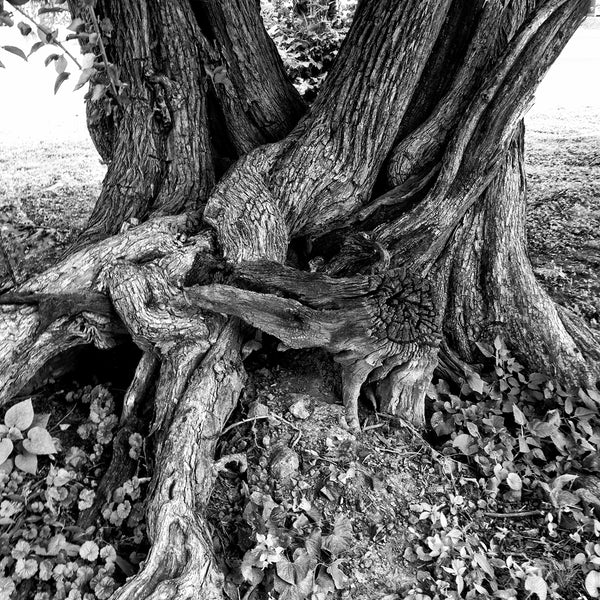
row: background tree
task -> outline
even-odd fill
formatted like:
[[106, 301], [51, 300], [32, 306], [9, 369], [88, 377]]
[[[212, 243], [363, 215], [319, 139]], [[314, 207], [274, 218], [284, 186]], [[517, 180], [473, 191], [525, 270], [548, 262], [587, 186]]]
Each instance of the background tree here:
[[147, 517], [152, 548], [143, 570], [117, 593], [116, 598], [222, 598], [222, 583], [203, 515], [212, 488], [215, 445], [244, 385], [241, 351], [249, 333], [241, 321], [276, 337], [290, 348], [324, 348], [340, 363], [342, 392], [348, 427], [359, 429], [357, 403], [361, 388], [378, 400], [380, 410], [423, 425], [425, 393], [437, 364], [460, 377], [476, 355], [478, 343], [500, 336], [533, 367], [550, 372], [566, 384], [594, 386], [599, 376], [598, 336], [569, 312], [553, 303], [535, 280], [526, 252], [524, 224], [526, 193], [523, 165], [523, 118], [538, 83], [588, 11], [588, 0], [501, 1], [425, 0], [360, 2], [349, 32], [330, 73], [309, 111], [287, 78], [276, 49], [265, 30], [256, 0], [213, 1], [101, 0], [95, 5], [71, 0], [71, 12], [83, 22], [82, 41], [101, 22], [103, 55], [91, 83], [102, 88], [89, 98], [90, 134], [109, 168], [101, 194], [77, 247], [59, 264], [4, 296], [0, 340], [0, 395], [5, 403], [25, 386], [32, 374], [65, 350], [90, 342], [105, 349], [129, 335], [144, 352], [130, 390], [131, 406], [151, 379], [158, 378], [153, 402], [156, 465]]

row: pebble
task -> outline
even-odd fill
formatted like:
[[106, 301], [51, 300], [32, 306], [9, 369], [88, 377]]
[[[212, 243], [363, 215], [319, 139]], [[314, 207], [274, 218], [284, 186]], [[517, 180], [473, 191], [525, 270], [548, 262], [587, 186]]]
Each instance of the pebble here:
[[299, 466], [299, 458], [297, 453], [292, 449], [285, 447], [277, 451], [272, 458], [269, 469], [272, 476], [279, 480], [284, 480], [288, 479], [298, 472]]
[[293, 394], [294, 402], [289, 406], [288, 410], [292, 416], [299, 420], [305, 420], [309, 418], [311, 413], [310, 408], [310, 401], [308, 396], [301, 394]]

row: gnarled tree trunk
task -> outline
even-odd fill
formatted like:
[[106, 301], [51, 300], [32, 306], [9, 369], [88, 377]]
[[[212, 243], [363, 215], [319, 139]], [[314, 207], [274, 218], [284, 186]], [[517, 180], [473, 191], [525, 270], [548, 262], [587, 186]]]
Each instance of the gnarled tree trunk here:
[[258, 0], [203, 1], [102, 0], [97, 8], [117, 26], [110, 54], [129, 86], [131, 100], [92, 129], [109, 168], [100, 197], [78, 249], [58, 265], [1, 298], [0, 399], [5, 403], [27, 383], [27, 376], [65, 349], [90, 342], [104, 348], [128, 334], [145, 352], [145, 361], [160, 362], [152, 429], [157, 441], [156, 471], [148, 513], [152, 551], [143, 569], [114, 598], [222, 598], [221, 582], [203, 515], [211, 491], [214, 445], [243, 388], [241, 320], [275, 336], [292, 348], [319, 347], [331, 352], [342, 367], [342, 390], [348, 428], [359, 429], [358, 397], [367, 384], [384, 410], [422, 426], [426, 392], [441, 352], [453, 351], [466, 361], [474, 359], [475, 343], [500, 335], [535, 368], [548, 370], [568, 384], [594, 384], [600, 376], [598, 336], [564, 309], [555, 306], [535, 280], [526, 254], [522, 119], [538, 83], [587, 12], [587, 0], [527, 0], [466, 2], [462, 0], [362, 1], [331, 73], [306, 116], [261, 22]]

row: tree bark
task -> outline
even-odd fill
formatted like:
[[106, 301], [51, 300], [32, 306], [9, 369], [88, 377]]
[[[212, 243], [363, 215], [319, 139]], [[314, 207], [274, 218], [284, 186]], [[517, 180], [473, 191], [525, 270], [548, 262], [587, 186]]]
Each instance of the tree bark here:
[[[214, 559], [204, 511], [212, 488], [215, 445], [244, 385], [240, 350], [245, 336], [239, 320], [279, 338], [287, 347], [324, 347], [342, 366], [342, 396], [349, 428], [359, 429], [358, 398], [362, 390], [372, 392], [381, 409], [422, 426], [426, 391], [442, 351], [467, 361], [475, 359], [476, 343], [500, 335], [535, 368], [551, 365], [557, 379], [592, 386], [600, 376], [597, 335], [551, 301], [536, 282], [526, 254], [522, 120], [537, 84], [586, 13], [587, 0], [501, 1], [466, 3], [456, 0], [362, 1], [334, 66], [310, 111], [297, 123], [303, 109], [260, 22], [259, 3], [254, 0], [184, 2], [103, 0], [97, 8], [117, 25], [111, 55], [129, 88], [129, 98], [97, 129], [97, 144], [111, 161], [102, 192], [78, 251], [3, 298], [0, 323], [0, 403], [8, 402], [27, 382], [28, 375], [65, 349], [92, 342], [104, 348], [129, 334], [151, 365], [160, 361], [152, 429], [158, 452], [148, 511], [148, 530], [153, 547], [142, 571], [115, 594], [115, 599], [222, 597], [222, 577]], [[225, 161], [239, 160], [221, 177]]]
[[[118, 25], [108, 47], [109, 57], [113, 61], [126, 88], [120, 97], [105, 99], [88, 101], [88, 115], [92, 115], [90, 131], [100, 154], [109, 166], [102, 190], [78, 247], [116, 232], [126, 221], [138, 222], [154, 216], [178, 214], [184, 212], [200, 214], [215, 182], [215, 171], [220, 175], [235, 158], [259, 145], [279, 138], [288, 132], [302, 114], [304, 106], [298, 94], [286, 77], [275, 47], [263, 27], [258, 3], [248, 0], [223, 3], [213, 0], [196, 3], [192, 12], [186, 0], [166, 3], [150, 0], [139, 2], [104, 0], [98, 4], [98, 13]], [[71, 11], [89, 21], [89, 10], [85, 4], [72, 0]]]

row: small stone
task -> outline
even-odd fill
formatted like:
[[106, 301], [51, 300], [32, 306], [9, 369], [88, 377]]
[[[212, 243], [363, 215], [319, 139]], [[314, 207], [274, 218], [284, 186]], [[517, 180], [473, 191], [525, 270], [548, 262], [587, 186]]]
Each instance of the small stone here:
[[267, 406], [258, 402], [253, 402], [250, 406], [248, 413], [248, 418], [254, 418], [265, 417], [268, 415], [269, 411]]
[[308, 397], [303, 395], [293, 395], [298, 398], [290, 405], [288, 410], [292, 416], [299, 420], [305, 420], [309, 418], [311, 413], [310, 410], [310, 401]]
[[299, 458], [297, 453], [289, 448], [285, 447], [278, 450], [273, 457], [269, 469], [272, 476], [279, 480], [287, 480], [299, 471]]

